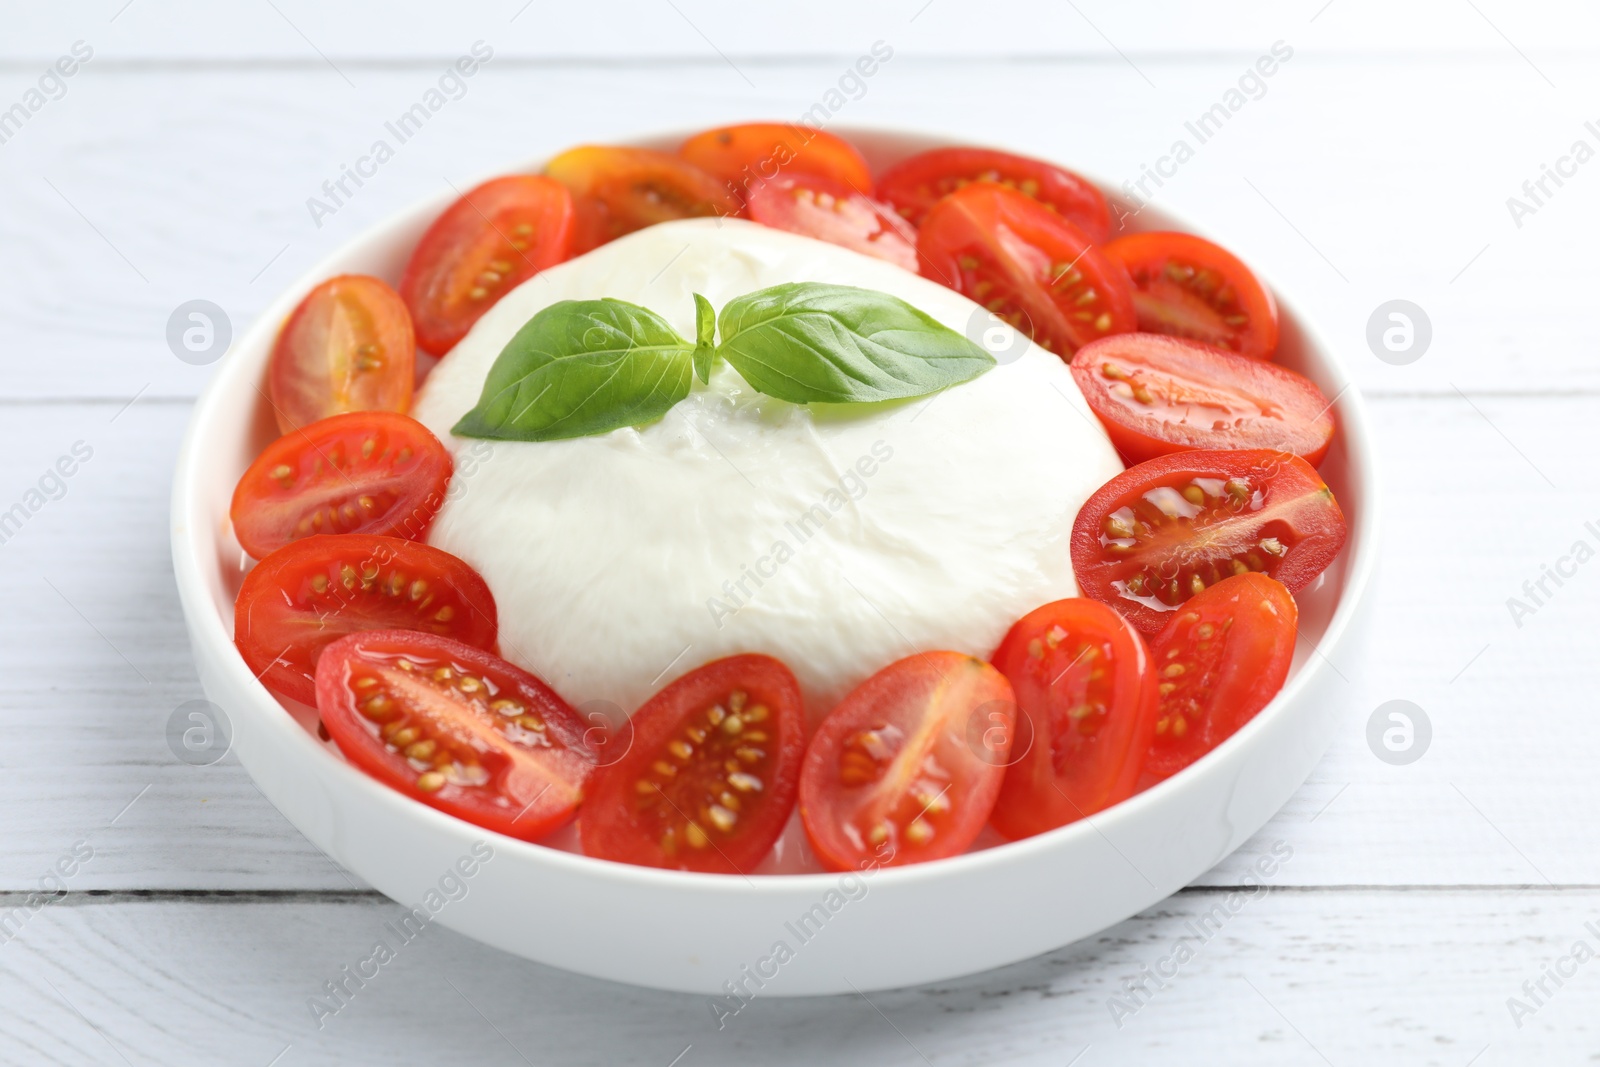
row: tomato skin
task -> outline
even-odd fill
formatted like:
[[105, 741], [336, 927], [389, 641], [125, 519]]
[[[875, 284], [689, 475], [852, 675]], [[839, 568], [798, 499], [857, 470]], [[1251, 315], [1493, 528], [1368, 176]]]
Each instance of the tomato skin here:
[[489, 180], [467, 192], [436, 219], [417, 244], [402, 275], [399, 291], [414, 320], [418, 345], [427, 352], [441, 357], [455, 346], [498, 299], [540, 271], [563, 261], [571, 254], [574, 211], [571, 193], [557, 181], [538, 175], [512, 175]]
[[1203, 343], [1158, 334], [1132, 333], [1093, 342], [1078, 351], [1070, 362], [1073, 376], [1119, 452], [1132, 463], [1187, 449], [1268, 449], [1296, 453], [1316, 467], [1325, 455], [1336, 429], [1330, 402], [1310, 379], [1275, 364], [1238, 355]]
[[1139, 788], [1144, 789], [1168, 777], [1202, 757], [1252, 719], [1282, 688], [1292, 663], [1299, 611], [1287, 587], [1263, 574], [1249, 573], [1224, 580], [1191, 599], [1151, 643], [1155, 672], [1168, 690], [1160, 698], [1152, 744], [1143, 766]]
[[744, 654], [713, 661], [679, 678], [649, 699], [631, 718], [631, 745], [621, 756], [602, 750], [603, 768], [596, 774], [579, 826], [584, 851], [589, 856], [638, 865], [707, 873], [746, 874], [769, 853], [792, 813], [805, 743], [803, 706], [798, 682], [784, 664], [768, 655]]
[[928, 214], [917, 237], [918, 258], [923, 275], [959, 291], [1031, 337], [1037, 343], [1067, 359], [1079, 347], [1102, 337], [1133, 331], [1137, 322], [1129, 283], [1121, 265], [1102, 256], [1081, 230], [1027, 195], [994, 183], [978, 182], [940, 199]]
[[1138, 631], [1111, 608], [1094, 600], [1079, 598], [1048, 603], [1025, 616], [1014, 625], [991, 660], [1012, 685], [1018, 706], [1017, 746], [1028, 744], [1025, 752], [1013, 750], [990, 821], [1001, 834], [1014, 840], [1045, 832], [1102, 810], [1132, 795], [1156, 726], [1157, 686], [1148, 649]]
[[1130, 468], [1110, 480], [1085, 503], [1075, 521], [1070, 545], [1074, 572], [1085, 595], [1112, 606], [1146, 634], [1158, 633], [1191, 596], [1235, 574], [1261, 571], [1296, 592], [1310, 584], [1336, 557], [1346, 539], [1346, 523], [1332, 492], [1306, 461], [1292, 454], [1261, 450], [1210, 451], [1190, 450], [1158, 457]]
[[[831, 870], [851, 870], [925, 862], [965, 852], [983, 829], [999, 792], [1016, 720], [1016, 706], [1009, 682], [989, 663], [956, 652], [938, 651], [916, 654], [886, 667], [847, 695], [821, 722], [807, 750], [800, 780], [800, 812], [808, 839], [819, 860]], [[998, 732], [997, 743], [980, 745], [972, 740], [973, 726]]]
[[[586, 723], [541, 679], [479, 648], [437, 636], [398, 630], [355, 633], [330, 644], [319, 660], [316, 673], [317, 704], [328, 733], [350, 761], [386, 785], [424, 803], [482, 827], [525, 840], [538, 840], [573, 818], [597, 759]], [[424, 755], [416, 745], [435, 749]]]
[[1106, 241], [1112, 231], [1108, 203], [1099, 189], [1085, 178], [1047, 162], [992, 149], [953, 147], [930, 150], [906, 159], [888, 170], [879, 181], [879, 195], [915, 226], [920, 226], [936, 202], [945, 196], [980, 180], [1000, 184], [1029, 196], [1078, 227], [1097, 245]]
[[1279, 332], [1278, 313], [1274, 297], [1243, 262], [1223, 248], [1196, 235], [1172, 232], [1149, 232], [1126, 235], [1104, 246], [1105, 255], [1123, 264], [1131, 278], [1140, 331], [1183, 337], [1220, 347], [1250, 358], [1271, 359], [1277, 348]]
[[427, 544], [367, 533], [303, 537], [270, 554], [245, 576], [236, 602], [234, 641], [247, 665], [270, 691], [308, 704], [315, 701], [315, 666], [323, 648], [349, 633], [374, 630], [416, 630], [490, 650], [495, 647], [498, 627], [495, 600], [481, 577], [465, 562]]
[[722, 181], [672, 154], [648, 149], [588, 145], [568, 150], [546, 163], [546, 174], [567, 187], [574, 197], [575, 219], [572, 254], [581, 254], [617, 238], [656, 223], [694, 217], [732, 216], [740, 213], [742, 204]]
[[410, 409], [415, 373], [415, 340], [409, 311], [397, 293], [381, 280], [362, 275], [342, 275], [321, 283], [302, 300], [279, 331], [269, 363], [268, 390], [280, 430], [285, 433], [328, 416], [351, 411], [386, 410], [404, 413]]
[[254, 558], [261, 559], [292, 541], [319, 533], [368, 533], [422, 540], [443, 502], [453, 465], [449, 452], [425, 426], [407, 416], [389, 412], [360, 412], [331, 416], [285, 435], [267, 447], [243, 474], [232, 498], [230, 515], [239, 544]]
[[748, 200], [750, 193], [776, 177], [818, 177], [838, 183], [869, 197], [874, 187], [870, 169], [858, 150], [845, 139], [818, 129], [781, 123], [749, 123], [706, 130], [687, 139], [677, 153], [688, 162], [722, 181], [737, 195]]
[[887, 208], [839, 182], [813, 176], [784, 176], [765, 182], [751, 191], [748, 200], [749, 216], [757, 223], [822, 240], [885, 260], [914, 273], [918, 271], [915, 230]]

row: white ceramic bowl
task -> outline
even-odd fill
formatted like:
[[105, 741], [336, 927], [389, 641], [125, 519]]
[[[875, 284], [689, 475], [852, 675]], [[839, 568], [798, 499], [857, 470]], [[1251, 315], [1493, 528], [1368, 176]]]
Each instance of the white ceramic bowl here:
[[[1335, 402], [1340, 431], [1322, 468], [1351, 525], [1342, 556], [1300, 600], [1302, 639], [1290, 680], [1274, 701], [1237, 734], [1181, 774], [1105, 812], [1046, 834], [942, 861], [854, 876], [802, 874], [731, 878], [618, 865], [489, 833], [397, 794], [348, 764], [314, 735], [314, 717], [290, 714], [257, 682], [231, 643], [233, 604], [244, 561], [229, 528], [228, 506], [237, 478], [276, 432], [258, 390], [278, 324], [312, 286], [336, 273], [363, 272], [395, 281], [418, 236], [454, 196], [445, 192], [352, 240], [287, 289], [234, 345], [196, 406], [175, 472], [172, 538], [175, 572], [200, 677], [209, 698], [229, 715], [236, 754], [267, 797], [318, 847], [391, 898], [431, 910], [444, 925], [509, 952], [583, 974], [671, 990], [721, 994], [729, 981], [762, 995], [828, 994], [924, 983], [976, 972], [1040, 954], [1102, 930], [1166, 897], [1216, 864], [1261, 827], [1299, 787], [1325, 750], [1349, 692], [1326, 661], [1358, 639], [1377, 548], [1378, 504], [1374, 451], [1366, 414], [1339, 361], [1283, 296], [1280, 362], [1310, 376]], [[844, 130], [877, 168], [941, 142], [938, 138], [865, 130]], [[488, 844], [493, 856], [468, 878], [446, 877], [463, 857]], [[1132, 228], [1198, 230], [1149, 207]], [[662, 137], [637, 143], [671, 148], [680, 138]], [[442, 877], [457, 900], [436, 892]]]

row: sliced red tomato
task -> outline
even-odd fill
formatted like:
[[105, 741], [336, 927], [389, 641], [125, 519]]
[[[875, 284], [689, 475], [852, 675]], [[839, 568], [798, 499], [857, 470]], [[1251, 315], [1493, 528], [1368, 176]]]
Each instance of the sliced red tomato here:
[[1079, 598], [1047, 603], [1016, 622], [992, 659], [1013, 686], [1019, 714], [1017, 747], [1027, 744], [1026, 752], [1013, 749], [990, 821], [1003, 836], [1014, 839], [1036, 835], [1098, 812], [1132, 795], [1155, 731], [1157, 690], [1147, 647], [1136, 629], [1114, 610], [1096, 601]]
[[1248, 722], [1278, 693], [1287, 677], [1295, 645], [1298, 609], [1284, 585], [1257, 572], [1227, 578], [1192, 598], [1152, 641], [1152, 656], [1159, 685], [1159, 702], [1153, 738], [1138, 788], [1143, 789], [1165, 779], [1206, 754]]
[[1315, 467], [1323, 459], [1335, 429], [1330, 402], [1311, 380], [1278, 365], [1234, 354], [1202, 343], [1157, 334], [1134, 333], [1103, 339], [1078, 350], [1070, 364], [1074, 378], [1120, 453], [1134, 463], [1184, 449], [1271, 449], [1299, 454]]
[[925, 218], [917, 244], [922, 274], [968, 296], [1049, 350], [1066, 358], [1086, 343], [1136, 328], [1136, 316], [1126, 276], [1120, 265], [1101, 256], [1081, 230], [1024, 193], [992, 183], [980, 181], [939, 200]]
[[236, 601], [234, 640], [248, 666], [271, 691], [309, 704], [315, 700], [314, 673], [318, 657], [328, 644], [351, 633], [374, 630], [415, 630], [493, 651], [497, 635], [497, 610], [492, 594], [478, 573], [459, 558], [420, 542], [370, 534], [316, 535], [294, 541], [269, 555], [247, 574]]
[[711, 129], [690, 137], [679, 149], [679, 156], [722, 181], [741, 198], [763, 184], [781, 176], [818, 177], [836, 182], [864, 195], [872, 195], [873, 185], [870, 169], [858, 150], [849, 142], [833, 134], [809, 127], [778, 123], [751, 123]]
[[578, 254], [650, 225], [683, 218], [738, 215], [741, 203], [720, 179], [672, 154], [637, 147], [582, 146], [563, 153], [548, 162], [545, 173], [568, 188], [574, 196], [575, 223], [572, 254]]
[[602, 770], [597, 774], [579, 825], [583, 849], [590, 856], [640, 865], [710, 873], [747, 873], [769, 853], [792, 813], [805, 743], [804, 712], [798, 683], [785, 664], [768, 656], [749, 654], [715, 660], [677, 679], [645, 703], [631, 718], [630, 748], [620, 756], [601, 749]]
[[1306, 461], [1292, 454], [1262, 450], [1184, 451], [1148, 460], [1113, 477], [1084, 504], [1073, 525], [1071, 556], [1076, 578], [1086, 595], [1114, 607], [1147, 634], [1161, 630], [1187, 600], [1229, 577], [1255, 571], [1277, 579], [1294, 592], [1304, 588], [1334, 560], [1346, 538], [1346, 522], [1330, 489]]
[[296, 539], [318, 534], [370, 533], [422, 540], [442, 504], [453, 466], [449, 452], [426, 427], [405, 415], [389, 412], [359, 412], [329, 417], [292, 432], [269, 445], [244, 473], [233, 495], [230, 514], [236, 536], [246, 551], [258, 560]]
[[821, 862], [834, 871], [903, 865], [952, 856], [967, 850], [987, 822], [1001, 783], [1017, 716], [1011, 685], [991, 664], [956, 652], [937, 651], [915, 655], [888, 666], [848, 694], [822, 721], [806, 753], [800, 784], [800, 810], [807, 837]]
[[415, 342], [410, 314], [400, 296], [382, 280], [362, 275], [341, 275], [320, 284], [306, 296], [282, 326], [271, 355], [268, 377], [269, 394], [280, 430], [284, 433], [331, 415], [352, 411], [385, 410], [403, 412], [409, 410], [414, 385]]
[[574, 209], [571, 194], [565, 186], [545, 176], [514, 175], [492, 179], [470, 190], [442, 214], [422, 236], [404, 270], [399, 289], [414, 321], [418, 346], [435, 355], [446, 355], [497, 300], [538, 272], [565, 260], [571, 253]]
[[1126, 235], [1104, 246], [1105, 255], [1123, 264], [1132, 280], [1139, 330], [1198, 340], [1251, 358], [1270, 359], [1277, 349], [1279, 327], [1275, 299], [1243, 262], [1221, 247], [1195, 235], [1171, 232], [1149, 232]]
[[838, 182], [815, 176], [780, 176], [751, 190], [748, 200], [749, 216], [758, 223], [821, 240], [889, 261], [914, 273], [918, 270], [915, 230], [886, 207]]
[[527, 840], [540, 839], [573, 818], [598, 757], [585, 738], [590, 726], [541, 679], [479, 648], [441, 637], [403, 629], [350, 634], [328, 646], [317, 663], [316, 701], [328, 733], [350, 761], [385, 784], [417, 800], [489, 830]]
[[911, 224], [920, 226], [936, 201], [975, 182], [991, 182], [1011, 188], [1032, 198], [1075, 225], [1095, 243], [1104, 242], [1112, 232], [1108, 201], [1096, 186], [1083, 177], [1047, 162], [991, 149], [954, 147], [931, 150], [908, 158], [887, 171], [879, 181], [879, 196], [893, 205]]

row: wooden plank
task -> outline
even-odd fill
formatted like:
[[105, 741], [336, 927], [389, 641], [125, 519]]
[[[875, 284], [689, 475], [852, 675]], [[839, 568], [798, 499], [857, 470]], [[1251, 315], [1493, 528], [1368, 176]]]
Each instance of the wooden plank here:
[[[371, 953], [401, 909], [388, 901], [96, 901], [75, 895], [34, 915], [0, 955], [0, 1058], [13, 1063], [307, 1064], [462, 1062], [565, 1064], [795, 1064], [952, 1065], [1104, 1063], [1282, 1065], [1367, 1062], [1441, 1065], [1576, 1062], [1600, 1041], [1591, 1009], [1600, 987], [1600, 963], [1564, 961], [1578, 941], [1596, 949], [1600, 891], [1267, 891], [1243, 895], [1190, 891], [1083, 943], [987, 975], [902, 991], [799, 1000], [757, 996], [719, 1030], [707, 999], [592, 981], [521, 961], [438, 928], [425, 929], [331, 1015], [315, 1016], [307, 1002]], [[1558, 964], [1568, 975], [1559, 987], [1544, 973]], [[1545, 981], [1537, 1003], [1522, 984]], [[1513, 1018], [1510, 997], [1533, 1009]], [[528, 921], [547, 921], [534, 904]]]
[[116, 55], [151, 60], [317, 59], [320, 52], [336, 61], [441, 55], [454, 39], [471, 34], [504, 40], [504, 49], [519, 56], [549, 58], [717, 57], [718, 52], [737, 58], [841, 53], [841, 38], [850, 31], [890, 37], [921, 53], [967, 57], [1037, 54], [1102, 57], [1122, 64], [1119, 51], [1132, 57], [1255, 48], [1260, 40], [1297, 34], [1328, 50], [1383, 50], [1512, 49], [1507, 40], [1530, 52], [1568, 47], [1578, 40], [1593, 40], [1598, 23], [1591, 8], [1574, 0], [1521, 6], [1500, 2], [1480, 4], [1482, 14], [1447, 0], [1429, 0], [1398, 6], [1374, 0], [1309, 0], [1291, 5], [1253, 0], [1230, 5], [1225, 18], [1210, 17], [1179, 0], [1158, 0], [1132, 9], [1109, 0], [1084, 0], [1069, 6], [1034, 0], [986, 8], [979, 16], [960, 4], [923, 0], [865, 6], [832, 0], [809, 5], [801, 18], [785, 7], [754, 8], [728, 0], [678, 0], [673, 4], [633, 4], [623, 19], [610, 7], [541, 5], [529, 8], [526, 0], [504, 0], [466, 12], [414, 0], [390, 5], [371, 0], [336, 5], [290, 0], [236, 10], [193, 0], [97, 0], [95, 4], [43, 5], [15, 12], [3, 54], [20, 58], [52, 58], [62, 42], [91, 36]]
[[[1575, 664], [1588, 662], [1589, 623], [1600, 604], [1595, 568], [1582, 569], [1517, 628], [1504, 603], [1580, 538], [1600, 542], [1583, 524], [1595, 519], [1600, 475], [1585, 459], [1591, 399], [1481, 399], [1399, 398], [1374, 404], [1387, 467], [1387, 529], [1371, 651], [1334, 661], [1349, 692], [1349, 723], [1312, 779], [1262, 835], [1207, 878], [1236, 880], [1268, 842], [1291, 839], [1298, 857], [1283, 879], [1291, 884], [1600, 884], [1600, 792], [1587, 755], [1600, 745], [1600, 725], [1574, 689]], [[6, 844], [0, 889], [27, 889], [74, 840], [89, 837], [98, 851], [74, 889], [348, 888], [351, 883], [276, 814], [232, 759], [199, 769], [175, 761], [163, 738], [166, 720], [180, 702], [200, 697], [172, 584], [166, 534], [169, 471], [188, 405], [140, 401], [119, 415], [116, 404], [5, 405], [0, 420], [0, 511], [13, 502], [80, 439], [95, 451], [50, 503], [0, 548], [0, 596], [23, 609], [0, 614], [0, 720], [12, 742], [0, 751], [0, 823]], [[1365, 722], [1379, 704], [1398, 697], [1418, 702], [1432, 719], [1433, 745], [1419, 762], [1398, 768], [1379, 761], [1366, 746]], [[149, 786], [113, 827], [108, 821]]]
[[[956, 138], [1016, 145], [1120, 182], [1136, 182], [1183, 138], [1195, 152], [1160, 189], [1144, 179], [1157, 204], [1184, 214], [1270, 275], [1344, 355], [1358, 384], [1372, 392], [1600, 391], [1599, 334], [1586, 305], [1600, 278], [1595, 257], [1570, 255], [1572, 236], [1600, 225], [1599, 170], [1581, 169], [1518, 229], [1505, 201], [1582, 137], [1599, 146], [1580, 103], [1600, 89], [1600, 68], [1589, 55], [1540, 58], [1559, 94], [1513, 53], [1418, 57], [1379, 66], [1306, 51], [1280, 67], [1265, 89], [1204, 144], [1185, 128], [1234, 86], [1250, 57], [1156, 57], [1142, 63], [1159, 88], [1119, 63], [1036, 60], [955, 64], [898, 53], [829, 122], [941, 130]], [[279, 288], [364, 227], [434, 191], [574, 143], [701, 126], [743, 115], [799, 116], [837, 85], [841, 60], [774, 61], [753, 71], [754, 88], [720, 60], [637, 66], [492, 62], [410, 142], [318, 228], [305, 203], [386, 134], [384, 125], [437, 82], [438, 61], [363, 66], [354, 90], [319, 65], [168, 68], [109, 62], [82, 68], [61, 100], [50, 102], [0, 149], [0, 269], [13, 282], [0, 292], [0, 347], [17, 354], [0, 384], [0, 398], [194, 396], [210, 371], [178, 361], [165, 344], [168, 318], [181, 302], [203, 297], [221, 305], [241, 331]], [[1421, 304], [1432, 321], [1433, 345], [1418, 363], [1391, 367], [1367, 350], [1366, 323], [1378, 305], [1399, 297]], [[995, 107], [995, 86], [1017, 101], [1072, 101], [1058, 121], [1040, 122], [1035, 106]], [[31, 77], [17, 67], [0, 82], [21, 94]], [[876, 38], [865, 31], [840, 38], [863, 50]], [[1315, 25], [1322, 26], [1355, 0], [1339, 0]]]

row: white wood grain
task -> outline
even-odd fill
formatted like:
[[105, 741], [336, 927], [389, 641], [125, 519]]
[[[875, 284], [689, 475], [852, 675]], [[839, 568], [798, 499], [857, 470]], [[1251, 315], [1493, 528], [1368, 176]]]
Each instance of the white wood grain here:
[[[0, 1058], [8, 1063], [133, 1065], [470, 1063], [580, 1065], [966, 1065], [1163, 1064], [1296, 1065], [1397, 1063], [1451, 1067], [1580, 1062], [1600, 1041], [1592, 1008], [1600, 991], [1600, 962], [1588, 961], [1537, 1006], [1521, 989], [1584, 939], [1593, 951], [1600, 940], [1587, 926], [1600, 911], [1600, 891], [1431, 890], [1407, 892], [1270, 890], [1232, 903], [1233, 913], [1200, 939], [1209, 912], [1231, 906], [1225, 891], [1190, 891], [1076, 946], [982, 976], [903, 991], [799, 1000], [758, 997], [718, 1031], [707, 998], [657, 993], [578, 977], [521, 961], [438, 928], [425, 930], [320, 1029], [306, 1001], [371, 950], [401, 909], [389, 901], [75, 901], [42, 909], [0, 953]], [[1138, 1001], [1124, 987], [1158, 965], [1171, 978]], [[1517, 1028], [1506, 1002], [1513, 996], [1538, 1009]], [[1166, 960], [1184, 938], [1194, 955], [1175, 970]], [[1113, 1018], [1112, 996], [1136, 1010]], [[528, 921], [550, 921], [532, 902]]]
[[[383, 125], [435, 83], [442, 62], [363, 64], [352, 89], [325, 67], [210, 65], [174, 68], [91, 62], [0, 151], [0, 349], [10, 354], [0, 398], [193, 396], [209, 373], [174, 359], [164, 341], [167, 317], [180, 302], [202, 296], [223, 305], [241, 331], [276, 291], [342, 241], [415, 199], [566, 145], [753, 116], [798, 117], [838, 81], [842, 60], [772, 61], [751, 71], [754, 88], [721, 61], [573, 67], [523, 64], [509, 58], [492, 62], [335, 215], [314, 226], [305, 202], [385, 133]], [[1573, 236], [1600, 227], [1600, 162], [1581, 170], [1518, 230], [1504, 202], [1581, 136], [1600, 146], [1583, 125], [1600, 80], [1593, 53], [1541, 58], [1558, 92], [1511, 51], [1423, 57], [1386, 65], [1300, 52], [1159, 191], [1156, 202], [1186, 214], [1270, 275], [1342, 352], [1363, 389], [1407, 392], [1600, 390], [1599, 333], [1586, 304], [1600, 283], [1600, 260], [1574, 253]], [[957, 138], [1012, 144], [1119, 181], [1137, 179], [1181, 138], [1197, 143], [1184, 127], [1231, 88], [1252, 56], [1154, 57], [1142, 62], [1157, 88], [1120, 63], [1037, 60], [956, 64], [905, 53], [885, 64], [833, 122], [939, 129]], [[1400, 296], [1421, 304], [1433, 320], [1433, 348], [1411, 367], [1383, 364], [1366, 349], [1366, 320], [1380, 303]], [[21, 68], [0, 73], [0, 102], [22, 93], [33, 76]], [[836, 38], [859, 52], [877, 38], [851, 30]]]
[[[1349, 704], [1347, 725], [1319, 770], [1266, 832], [1206, 879], [1223, 882], [1240, 877], [1262, 842], [1284, 837], [1300, 851], [1285, 879], [1294, 884], [1600, 884], [1600, 787], [1591, 770], [1600, 727], [1578, 684], [1590, 654], [1589, 621], [1600, 604], [1600, 569], [1584, 569], [1518, 630], [1504, 603], [1581, 536], [1600, 544], [1583, 522], [1600, 519], [1600, 475], [1585, 457], [1593, 404], [1588, 398], [1496, 399], [1466, 399], [1380, 399], [1374, 410], [1386, 457], [1388, 522], [1373, 648], [1365, 658], [1335, 657]], [[78, 439], [96, 450], [58, 501], [49, 504], [0, 549], [0, 596], [26, 609], [0, 614], [0, 719], [13, 743], [0, 750], [0, 889], [27, 889], [63, 848], [94, 831], [104, 847], [73, 888], [347, 888], [351, 883], [271, 810], [233, 760], [196, 769], [173, 760], [163, 735], [167, 718], [179, 703], [199, 696], [172, 584], [165, 529], [169, 472], [188, 405], [140, 401], [118, 416], [116, 404], [4, 405], [0, 431], [0, 511]], [[1431, 716], [1435, 740], [1423, 760], [1406, 768], [1382, 764], [1365, 746], [1365, 719], [1380, 703], [1394, 697], [1414, 700]], [[111, 828], [106, 822], [147, 785], [150, 790]]]

